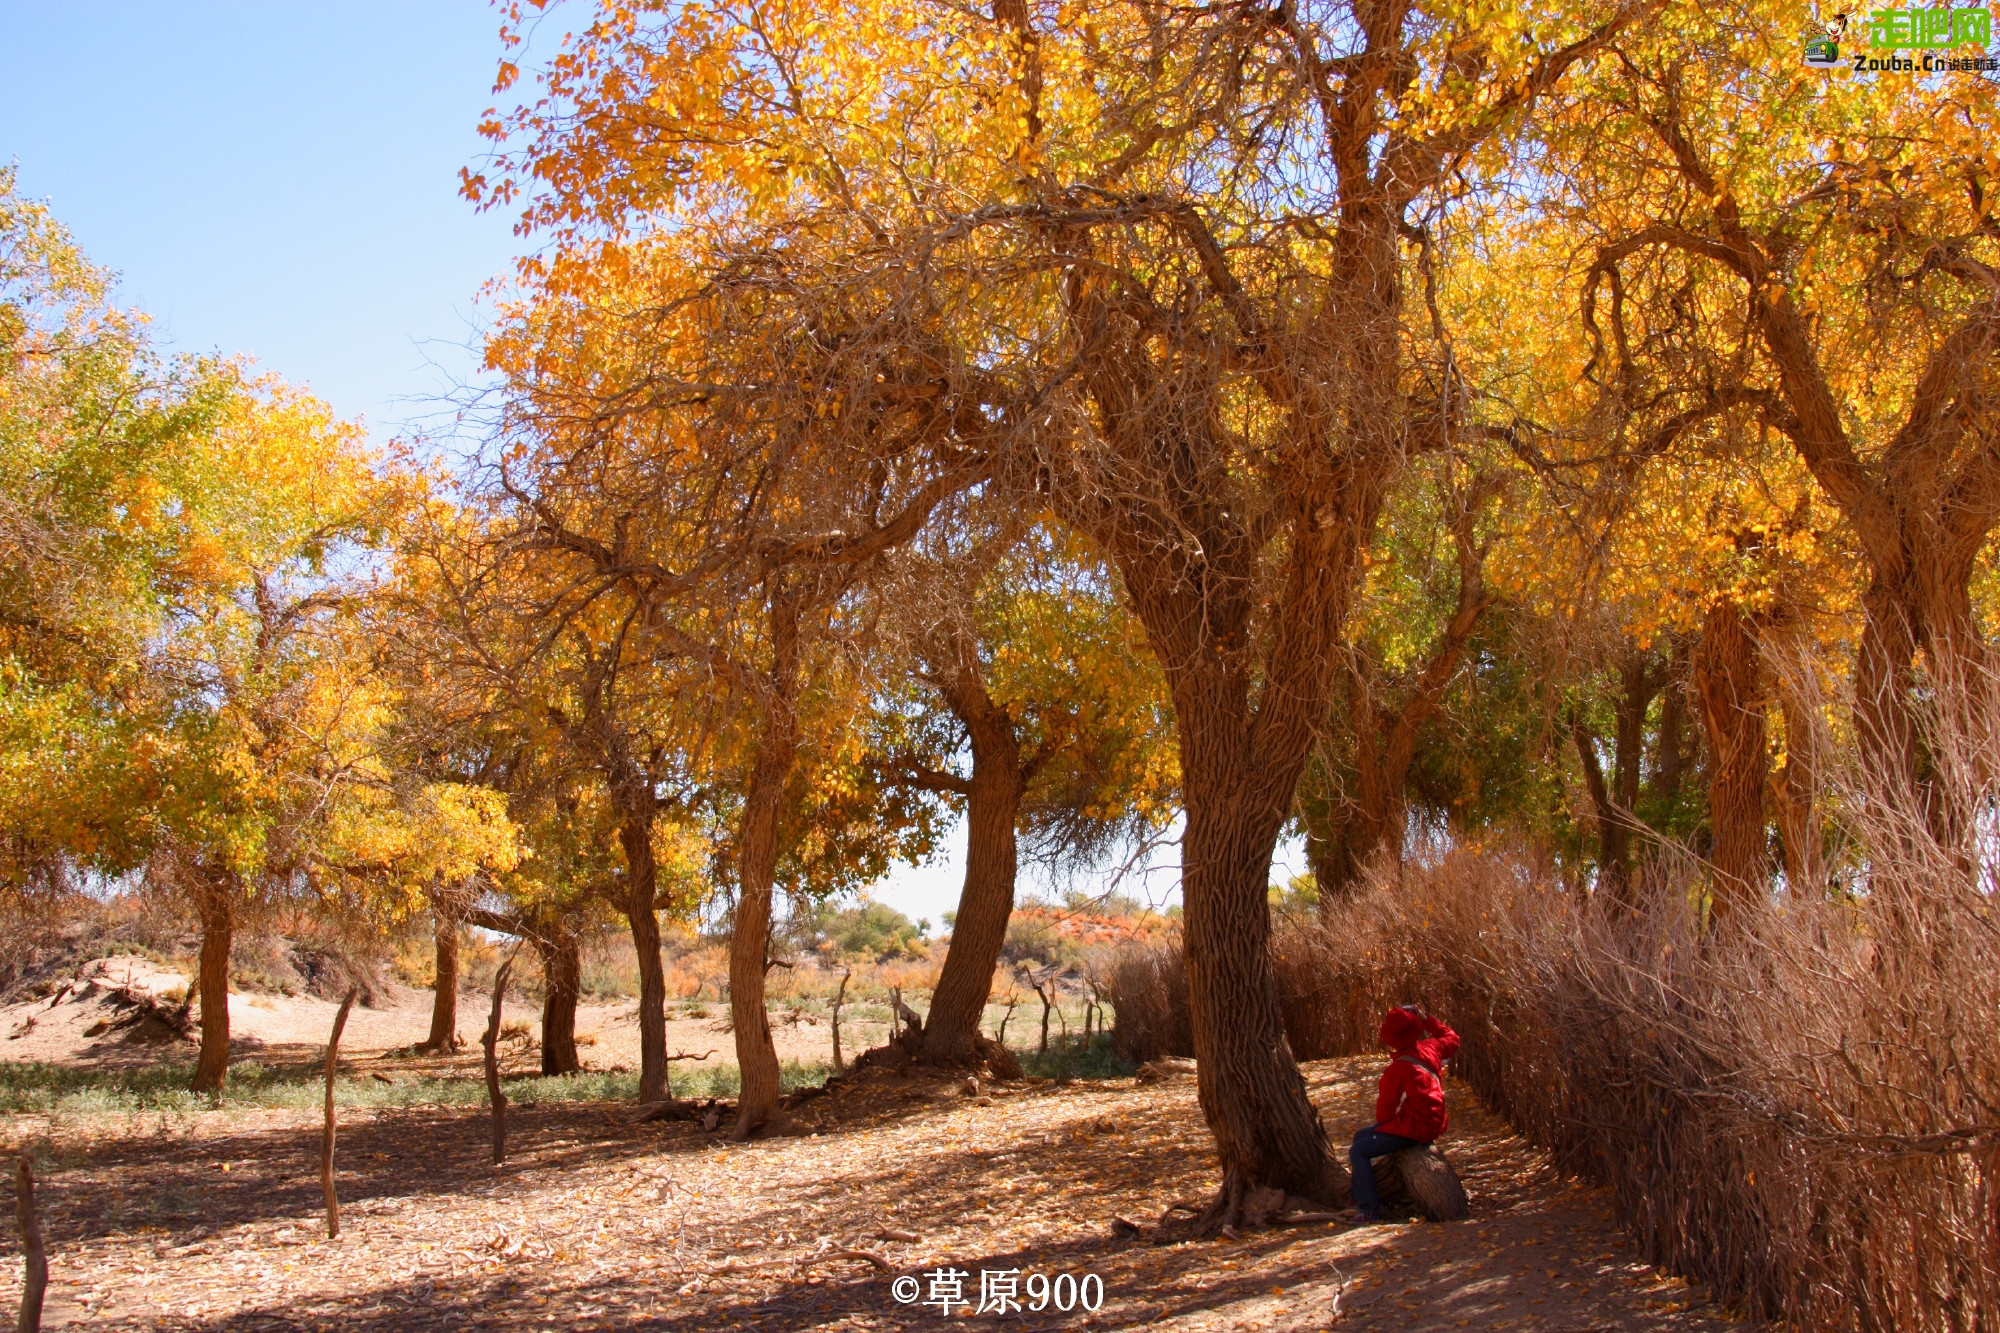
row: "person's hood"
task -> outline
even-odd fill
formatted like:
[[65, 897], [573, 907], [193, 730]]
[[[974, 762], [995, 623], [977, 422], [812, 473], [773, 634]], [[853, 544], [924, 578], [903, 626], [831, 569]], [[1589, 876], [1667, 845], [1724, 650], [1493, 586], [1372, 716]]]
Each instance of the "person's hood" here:
[[1393, 1050], [1399, 1051], [1413, 1047], [1418, 1041], [1427, 1035], [1423, 1019], [1406, 1008], [1399, 1007], [1390, 1010], [1383, 1020], [1379, 1035], [1381, 1043]]

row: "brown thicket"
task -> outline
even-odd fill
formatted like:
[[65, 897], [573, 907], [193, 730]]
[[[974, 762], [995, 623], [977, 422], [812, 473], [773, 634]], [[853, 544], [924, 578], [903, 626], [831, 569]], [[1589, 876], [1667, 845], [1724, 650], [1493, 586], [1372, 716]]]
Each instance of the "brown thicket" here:
[[2000, 1310], [2000, 1124], [2000, 1047], [1991, 1018], [2000, 1005], [2000, 940], [1992, 926], [1990, 863], [1969, 874], [1966, 859], [1920, 836], [1927, 806], [1916, 801], [1866, 815], [1866, 890], [1853, 896], [1748, 896], [1705, 935], [1686, 864], [1649, 863], [1645, 911], [1612, 914], [1509, 856], [1463, 851], [1337, 907], [1323, 923], [1297, 922], [1279, 934], [1289, 1030], [1302, 1054], [1370, 1050], [1381, 1011], [1414, 1000], [1445, 1014], [1466, 1038], [1456, 1069], [1474, 1090], [1569, 1169], [1611, 1186], [1648, 1256], [1766, 1314], [1805, 1326], [1851, 1329], [1991, 1327]]
[[[1977, 744], [1994, 720], [1956, 729], [1981, 697], [1944, 677], [1922, 733], [1928, 780], [1895, 794], [1852, 752], [1836, 768], [1830, 738], [1801, 723], [1801, 737], [1843, 814], [1842, 892], [1809, 878], [1774, 892], [1769, 867], [1719, 915], [1704, 911], [1714, 872], [1669, 843], [1643, 864], [1628, 901], [1589, 891], [1522, 853], [1462, 848], [1391, 875], [1383, 868], [1325, 914], [1281, 917], [1271, 949], [1289, 1043], [1303, 1059], [1372, 1051], [1383, 1012], [1413, 1001], [1442, 1014], [1465, 1038], [1456, 1074], [1566, 1169], [1609, 1186], [1649, 1257], [1766, 1316], [1827, 1329], [1984, 1329], [2000, 1318], [2000, 971], [1993, 846], [1972, 832], [1951, 843], [1935, 838], [1935, 796], [1967, 810], [1991, 804], [1991, 774]], [[1128, 954], [1113, 971], [1120, 1048], [1135, 1057], [1171, 1052], [1179, 957], [1168, 950]], [[1801, 714], [1828, 714], [1809, 680], [1776, 672]]]

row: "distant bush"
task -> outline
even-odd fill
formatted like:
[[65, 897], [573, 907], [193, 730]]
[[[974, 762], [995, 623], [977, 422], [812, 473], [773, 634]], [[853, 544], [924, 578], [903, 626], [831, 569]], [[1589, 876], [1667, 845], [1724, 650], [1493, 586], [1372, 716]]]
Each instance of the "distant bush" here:
[[867, 960], [875, 960], [922, 956], [929, 950], [920, 925], [890, 906], [877, 902], [866, 902], [844, 908], [821, 903], [796, 908], [784, 934], [788, 945], [798, 952]]

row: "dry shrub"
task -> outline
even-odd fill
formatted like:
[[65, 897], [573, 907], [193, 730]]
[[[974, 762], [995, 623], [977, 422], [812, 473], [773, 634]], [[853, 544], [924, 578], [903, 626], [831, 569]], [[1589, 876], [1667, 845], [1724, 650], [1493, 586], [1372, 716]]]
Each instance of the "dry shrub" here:
[[1194, 1055], [1188, 1007], [1186, 971], [1179, 940], [1127, 949], [1103, 967], [1098, 984], [1099, 993], [1113, 1011], [1112, 1047], [1116, 1055], [1139, 1064], [1169, 1056]]

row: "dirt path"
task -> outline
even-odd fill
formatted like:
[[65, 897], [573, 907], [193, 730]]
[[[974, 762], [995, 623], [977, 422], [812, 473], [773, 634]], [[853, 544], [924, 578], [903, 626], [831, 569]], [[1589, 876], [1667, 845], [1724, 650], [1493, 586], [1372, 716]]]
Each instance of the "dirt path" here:
[[[312, 1118], [292, 1112], [207, 1113], [149, 1126], [123, 1121], [53, 1143], [43, 1194], [54, 1260], [48, 1328], [271, 1329], [934, 1329], [948, 1326], [937, 1308], [895, 1300], [891, 1282], [956, 1268], [976, 1304], [983, 1270], [1098, 1276], [1105, 1294], [1095, 1314], [1025, 1311], [970, 1319], [991, 1328], [1713, 1330], [1728, 1318], [1637, 1262], [1600, 1196], [1556, 1179], [1493, 1117], [1457, 1094], [1448, 1149], [1467, 1179], [1476, 1218], [1455, 1225], [1302, 1226], [1209, 1243], [1150, 1244], [1152, 1225], [1169, 1202], [1203, 1197], [1215, 1183], [1191, 1078], [1143, 1087], [1128, 1083], [1030, 1087], [980, 1106], [942, 1085], [909, 1080], [805, 1104], [817, 1135], [732, 1146], [683, 1122], [627, 1128], [619, 1106], [520, 1107], [512, 1118], [515, 1159], [497, 1171], [484, 1160], [485, 1116], [445, 1111], [354, 1113], [342, 1132], [343, 1237], [322, 1239]], [[1366, 1116], [1377, 1062], [1366, 1059], [1309, 1066], [1313, 1092], [1335, 1134]], [[21, 1271], [11, 1237], [0, 1251], [0, 1309], [12, 1309]], [[840, 1247], [878, 1252], [893, 1271], [823, 1253]], [[1148, 1237], [1114, 1240], [1109, 1224], [1119, 1214], [1143, 1223]], [[6, 1128], [15, 1144], [31, 1125]]]

